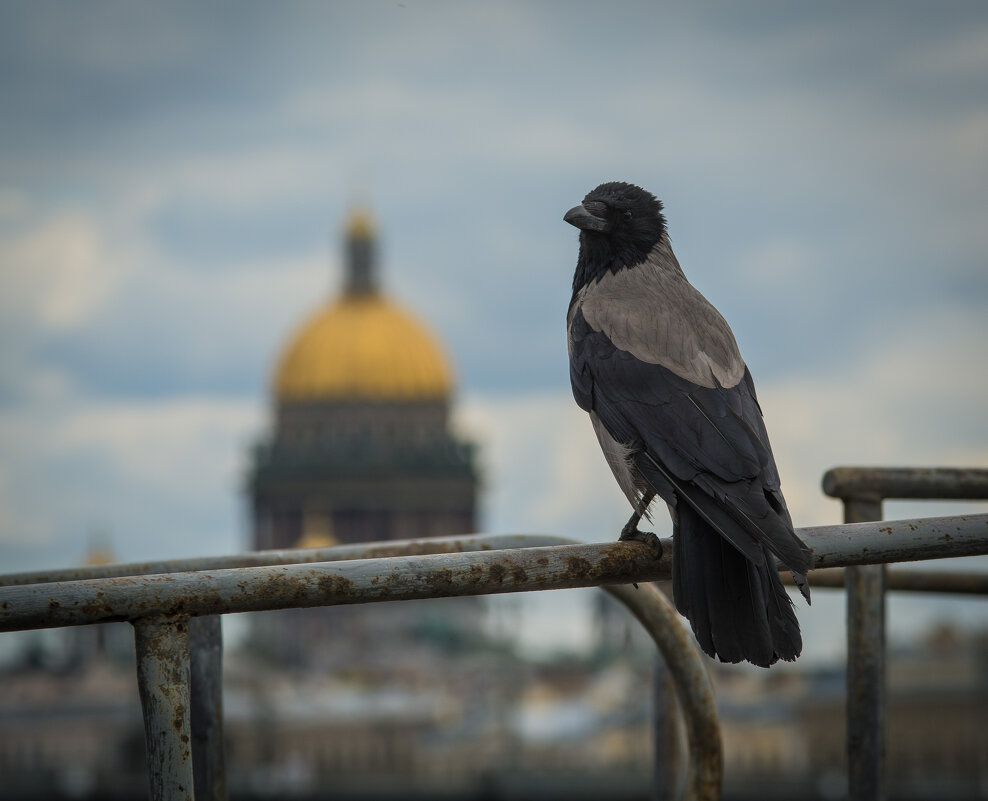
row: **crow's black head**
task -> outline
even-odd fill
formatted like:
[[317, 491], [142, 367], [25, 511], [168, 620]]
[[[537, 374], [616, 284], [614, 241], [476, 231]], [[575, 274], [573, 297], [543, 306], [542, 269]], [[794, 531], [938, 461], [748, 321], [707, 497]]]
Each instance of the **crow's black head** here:
[[563, 219], [580, 229], [580, 254], [574, 284], [574, 290], [609, 271], [613, 272], [642, 263], [652, 249], [666, 234], [666, 222], [662, 212], [662, 203], [651, 194], [638, 186], [622, 182], [609, 182], [600, 185], [586, 195], [582, 203], [567, 212]]

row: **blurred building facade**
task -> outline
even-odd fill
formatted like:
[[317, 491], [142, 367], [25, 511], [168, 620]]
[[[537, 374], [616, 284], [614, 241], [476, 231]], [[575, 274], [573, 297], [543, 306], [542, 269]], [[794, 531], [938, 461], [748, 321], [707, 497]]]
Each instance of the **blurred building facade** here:
[[[653, 742], [651, 650], [640, 650], [634, 641], [621, 648], [538, 665], [498, 649], [470, 648], [440, 660], [402, 657], [363, 675], [284, 670], [233, 657], [226, 662], [224, 696], [228, 781], [234, 798], [284, 798], [631, 799], [651, 798]], [[84, 666], [50, 652], [44, 660], [30, 659], [0, 675], [0, 771], [5, 799], [145, 798], [147, 793], [142, 725], [132, 656], [101, 648]], [[802, 798], [821, 801], [846, 797], [843, 667], [795, 667], [761, 672], [712, 665], [722, 731], [726, 801]], [[979, 634], [940, 630], [912, 648], [891, 652], [888, 701], [887, 796], [891, 801], [982, 801], [988, 798], [988, 736], [984, 724], [988, 701], [988, 630]], [[668, 762], [663, 768], [667, 791], [682, 778], [675, 755], [684, 747], [671, 726]]]
[[[451, 432], [450, 413], [454, 387], [453, 369], [440, 343], [420, 320], [386, 295], [379, 279], [377, 234], [370, 212], [360, 208], [351, 214], [344, 235], [344, 283], [340, 293], [310, 316], [290, 338], [274, 368], [272, 384], [272, 432], [254, 450], [247, 480], [252, 523], [250, 547], [258, 550], [311, 547], [473, 533], [477, 530], [478, 471], [474, 446]], [[327, 668], [339, 663], [352, 667], [389, 657], [376, 651], [416, 648], [423, 634], [467, 640], [474, 638], [482, 625], [480, 603], [475, 599], [454, 599], [439, 603], [296, 610], [255, 615], [251, 620], [254, 651], [284, 665]]]
[[454, 374], [442, 347], [422, 323], [386, 295], [379, 286], [375, 228], [367, 211], [361, 210], [352, 214], [345, 236], [346, 276], [342, 293], [307, 320], [287, 344], [275, 369], [273, 383], [274, 429], [271, 437], [256, 448], [249, 478], [252, 519], [252, 548], [267, 549], [459, 534], [475, 532], [478, 482], [474, 448], [451, 433], [449, 419]]

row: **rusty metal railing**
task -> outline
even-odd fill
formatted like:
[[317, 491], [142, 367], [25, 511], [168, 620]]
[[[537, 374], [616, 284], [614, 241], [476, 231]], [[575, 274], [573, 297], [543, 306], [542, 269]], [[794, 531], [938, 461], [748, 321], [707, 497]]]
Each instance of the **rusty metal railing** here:
[[722, 777], [721, 743], [713, 692], [700, 655], [674, 609], [655, 587], [643, 583], [637, 590], [628, 582], [647, 581], [669, 571], [668, 559], [657, 561], [651, 550], [634, 542], [592, 546], [548, 535], [482, 535], [470, 537], [435, 538], [316, 549], [256, 552], [232, 556], [5, 575], [0, 581], [0, 631], [125, 620], [134, 624], [152, 799], [224, 798], [219, 646], [221, 635], [216, 614], [298, 607], [600, 585], [625, 604], [653, 638], [668, 666], [685, 720], [689, 755], [686, 783], [688, 798], [717, 799]]
[[[914, 571], [896, 576], [889, 574], [884, 564], [846, 568], [844, 579], [847, 596], [847, 709], [848, 801], [881, 801], [885, 798], [884, 775], [886, 721], [886, 693], [885, 592], [891, 588], [941, 592], [945, 586], [956, 592], [986, 592], [988, 577], [971, 574], [926, 576]], [[979, 500], [988, 499], [988, 470], [935, 468], [869, 468], [839, 467], [828, 471], [823, 478], [824, 493], [843, 500], [845, 523], [882, 520], [882, 501], [894, 499], [936, 499]]]
[[[158, 801], [195, 798], [224, 799], [219, 678], [219, 615], [235, 612], [594, 586], [602, 586], [627, 605], [652, 636], [670, 668], [686, 724], [690, 758], [686, 794], [689, 799], [718, 799], [722, 772], [721, 741], [712, 692], [700, 655], [685, 627], [660, 592], [643, 583], [671, 577], [671, 541], [665, 541], [661, 560], [640, 543], [580, 544], [559, 537], [518, 535], [429, 539], [324, 549], [260, 552], [235, 556], [2, 576], [0, 580], [0, 632], [126, 620], [134, 624], [152, 798]], [[813, 551], [813, 567], [876, 564], [988, 553], [988, 514], [805, 528], [798, 532]]]

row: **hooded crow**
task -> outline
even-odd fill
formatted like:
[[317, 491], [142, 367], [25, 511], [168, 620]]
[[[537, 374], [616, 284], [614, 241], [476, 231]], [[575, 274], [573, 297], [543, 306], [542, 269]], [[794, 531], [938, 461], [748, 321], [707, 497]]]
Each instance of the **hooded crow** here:
[[780, 659], [794, 661], [803, 647], [798, 622], [774, 564], [776, 557], [789, 567], [807, 602], [810, 549], [794, 534], [752, 379], [726, 320], [687, 280], [671, 248], [660, 201], [640, 187], [619, 181], [599, 185], [563, 218], [580, 230], [580, 245], [567, 321], [571, 384], [576, 401], [589, 415], [605, 458], [634, 511], [620, 537], [657, 543], [655, 536], [636, 528], [656, 494], [667, 503], [673, 522], [673, 589], [676, 608], [687, 618], [703, 651], [726, 662], [748, 661], [765, 668]]

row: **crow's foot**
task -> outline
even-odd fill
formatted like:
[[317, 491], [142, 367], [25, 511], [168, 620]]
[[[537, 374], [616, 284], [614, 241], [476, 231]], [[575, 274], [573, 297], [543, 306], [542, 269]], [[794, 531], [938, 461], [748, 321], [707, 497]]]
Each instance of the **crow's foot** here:
[[661, 558], [663, 552], [663, 548], [660, 539], [652, 532], [644, 532], [639, 530], [630, 520], [628, 524], [622, 530], [618, 541], [635, 541], [643, 543], [652, 549], [655, 553], [657, 559]]

